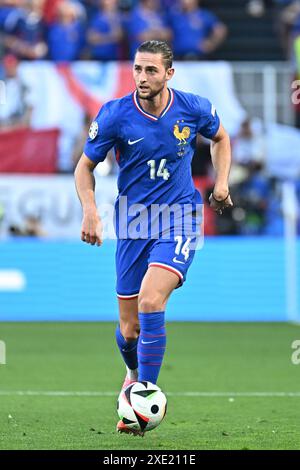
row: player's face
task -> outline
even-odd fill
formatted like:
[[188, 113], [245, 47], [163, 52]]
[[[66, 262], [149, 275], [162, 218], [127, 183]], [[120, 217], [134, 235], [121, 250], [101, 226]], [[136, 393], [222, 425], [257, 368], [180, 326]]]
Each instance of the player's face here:
[[134, 63], [133, 70], [133, 74], [137, 90], [138, 96], [140, 99], [151, 100], [160, 93], [166, 86], [167, 82], [174, 75], [174, 69], [166, 69], [164, 64], [162, 55], [158, 53], [137, 52]]

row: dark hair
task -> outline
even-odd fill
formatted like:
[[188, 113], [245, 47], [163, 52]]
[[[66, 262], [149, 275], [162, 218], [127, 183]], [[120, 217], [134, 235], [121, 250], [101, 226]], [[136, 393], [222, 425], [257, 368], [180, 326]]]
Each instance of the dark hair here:
[[160, 54], [162, 55], [164, 64], [166, 69], [168, 69], [172, 67], [173, 59], [173, 54], [172, 50], [168, 44], [166, 42], [162, 41], [154, 40], [149, 40], [151, 41], [146, 41], [144, 42], [138, 47], [136, 52], [147, 52], [156, 54]]

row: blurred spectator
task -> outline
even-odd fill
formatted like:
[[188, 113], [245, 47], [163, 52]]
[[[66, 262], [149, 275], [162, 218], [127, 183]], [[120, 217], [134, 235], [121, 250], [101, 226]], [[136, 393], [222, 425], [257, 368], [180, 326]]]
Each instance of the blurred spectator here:
[[123, 35], [121, 24], [121, 16], [118, 10], [118, 0], [98, 0], [99, 10], [97, 14], [90, 23], [87, 37], [87, 41], [90, 47], [91, 55], [91, 59], [102, 60], [116, 60], [120, 58], [121, 50], [121, 42]]
[[[290, 54], [296, 75], [296, 78], [299, 79], [300, 77], [300, 1], [297, 8], [298, 12], [295, 16], [292, 26], [289, 40]], [[298, 105], [297, 110], [297, 127], [299, 127], [299, 116], [300, 110]]]
[[46, 236], [46, 233], [42, 226], [40, 217], [32, 215], [27, 217], [25, 220], [24, 229], [25, 235], [35, 237], [42, 237]]
[[87, 17], [89, 21], [93, 19], [97, 14], [99, 9], [99, 0], [76, 0], [79, 1], [81, 3], [85, 10]]
[[251, 121], [248, 117], [242, 124], [239, 132], [233, 142], [232, 150], [233, 154], [233, 162], [237, 164], [245, 165], [249, 165], [263, 163], [265, 159], [266, 148], [265, 147], [265, 139], [261, 129], [259, 129], [257, 125], [255, 129], [255, 123], [251, 123]]
[[22, 126], [29, 127], [31, 122], [32, 111], [33, 107], [30, 101], [29, 90], [18, 75], [18, 60], [12, 55], [8, 55], [3, 58], [4, 77], [6, 88], [6, 104], [0, 107], [0, 128], [2, 129]]
[[[42, 7], [44, 24], [49, 25], [56, 22], [59, 11], [60, 4], [71, 1], [75, 5], [76, 5], [82, 19], [86, 19], [88, 8], [85, 4], [89, 3], [88, 0], [84, 1], [76, 0], [42, 0], [43, 9]], [[89, 0], [95, 2], [98, 0]]]
[[294, 44], [295, 40], [300, 34], [300, 0], [294, 0], [285, 8], [281, 11], [280, 18], [280, 27], [283, 46], [287, 57], [294, 59]]
[[42, 226], [40, 217], [35, 215], [28, 215], [25, 220], [23, 226], [13, 225], [11, 225], [8, 229], [10, 235], [14, 236], [37, 237], [43, 237], [47, 236], [47, 235]]
[[22, 6], [24, 2], [24, 0], [0, 0], [0, 30], [3, 29], [6, 20], [9, 14], [18, 7]]
[[13, 53], [21, 59], [40, 59], [45, 58], [48, 48], [44, 40], [44, 27], [42, 15], [43, 0], [24, 0], [24, 7], [13, 10], [7, 17], [5, 23], [5, 31], [7, 35], [5, 38], [5, 44], [9, 52]]
[[160, 11], [159, 7], [160, 5], [158, 0], [141, 0], [139, 5], [130, 13], [126, 26], [130, 48], [130, 58], [133, 59], [136, 50], [140, 43], [149, 40], [162, 40], [169, 41], [171, 38], [171, 32], [167, 24], [167, 20], [164, 14]]
[[177, 7], [180, 0], [160, 0], [160, 4], [162, 9], [166, 12], [171, 11], [172, 9]]
[[58, 10], [59, 5], [65, 1], [63, 0], [44, 0], [43, 7], [43, 18], [46, 25], [54, 23], [57, 18]]
[[119, 0], [119, 5], [120, 11], [125, 12], [131, 11], [139, 2], [139, 0]]
[[272, 6], [274, 2], [272, 1], [274, 0], [251, 0], [247, 3], [246, 8], [248, 14], [254, 17], [260, 17], [264, 15], [266, 8]]
[[179, 6], [170, 13], [170, 22], [173, 34], [173, 45], [175, 58], [180, 59], [199, 59], [204, 58], [217, 49], [224, 40], [227, 32], [226, 26], [211, 12], [198, 6], [199, 2], [196, 0], [179, 0]]
[[78, 60], [80, 57], [80, 53], [85, 43], [84, 30], [84, 26], [81, 17], [81, 12], [77, 4], [70, 1], [63, 1], [57, 7], [57, 19], [49, 26], [48, 33], [49, 58], [54, 61], [67, 61]]
[[246, 6], [246, 10], [248, 14], [254, 17], [262, 17], [265, 13], [267, 9], [276, 6], [282, 7], [287, 6], [294, 2], [294, 0], [249, 0]]

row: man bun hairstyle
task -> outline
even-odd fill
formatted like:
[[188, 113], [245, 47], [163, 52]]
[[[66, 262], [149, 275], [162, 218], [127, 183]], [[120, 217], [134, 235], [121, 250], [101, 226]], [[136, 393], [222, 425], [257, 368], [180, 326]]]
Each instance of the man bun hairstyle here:
[[144, 42], [138, 47], [136, 52], [146, 52], [156, 54], [161, 54], [163, 59], [164, 64], [166, 69], [172, 68], [173, 60], [173, 54], [172, 50], [169, 45], [165, 41], [151, 40], [150, 41], [146, 41]]

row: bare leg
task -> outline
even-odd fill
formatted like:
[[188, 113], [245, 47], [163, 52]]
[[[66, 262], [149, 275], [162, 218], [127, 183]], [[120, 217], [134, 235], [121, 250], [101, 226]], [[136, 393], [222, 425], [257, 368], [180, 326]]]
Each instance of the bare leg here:
[[134, 340], [138, 338], [139, 334], [138, 306], [138, 297], [131, 299], [118, 299], [119, 305], [119, 313], [120, 329], [123, 336], [125, 340], [129, 342]]
[[145, 313], [150, 313], [154, 311], [164, 311], [169, 297], [178, 284], [179, 279], [176, 274], [168, 270], [156, 267], [150, 267], [144, 277], [138, 299], [138, 311]]

